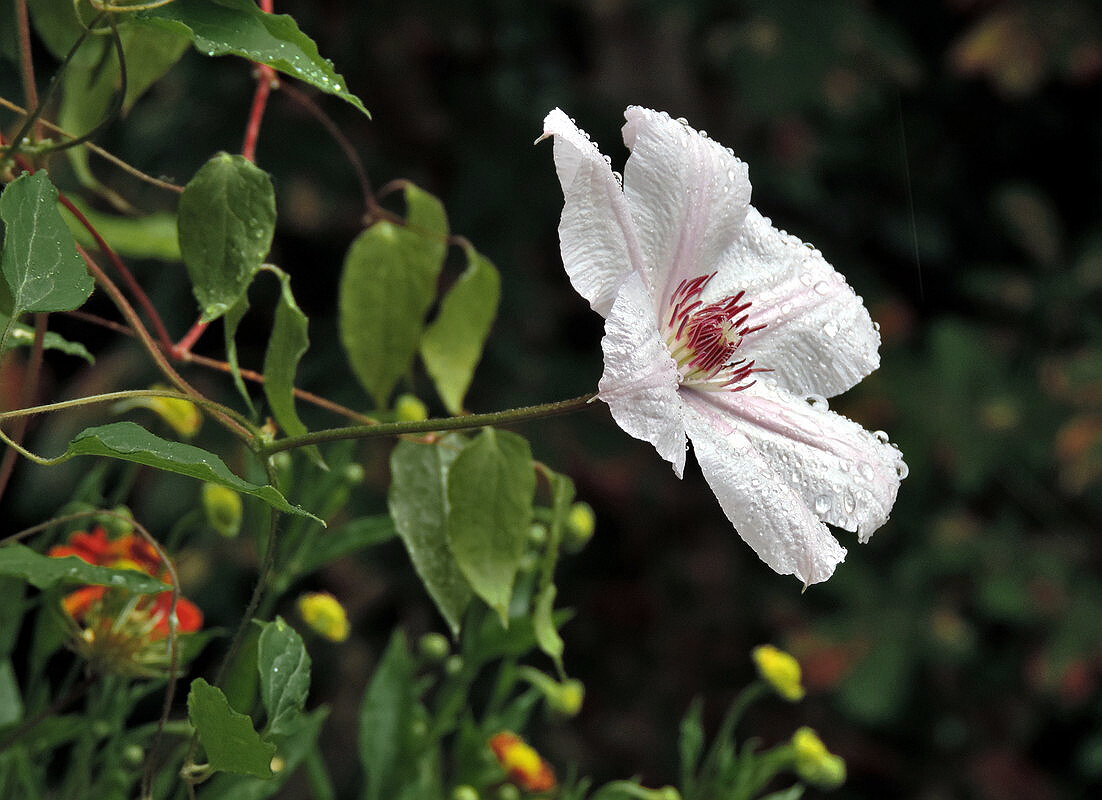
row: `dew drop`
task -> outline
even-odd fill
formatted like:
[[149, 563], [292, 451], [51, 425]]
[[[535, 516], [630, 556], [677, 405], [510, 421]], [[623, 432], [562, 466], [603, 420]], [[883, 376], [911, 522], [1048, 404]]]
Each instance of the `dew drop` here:
[[904, 461], [899, 461], [896, 465], [896, 471], [897, 477], [901, 480], [906, 478], [909, 474], [909, 468]]
[[708, 138], [708, 134], [706, 130], [701, 129], [698, 133], [703, 138]]
[[873, 434], [876, 439], [881, 443], [886, 444], [890, 441], [890, 437], [885, 431], [881, 430], [876, 430]]
[[843, 495], [843, 506], [847, 514], [851, 514], [855, 511], [856, 505], [856, 499], [851, 491], [847, 490]]
[[792, 307], [791, 303], [783, 303], [780, 308], [781, 314], [786, 316], [791, 313]]
[[875, 474], [871, 465], [865, 461], [859, 464], [858, 470], [861, 476], [868, 481], [873, 481]]
[[809, 273], [804, 273], [800, 275], [800, 282], [805, 286], [811, 286], [813, 280], [813, 276]]
[[821, 295], [825, 295], [829, 293], [830, 289], [828, 284], [824, 281], [820, 281], [813, 286], [815, 292]]
[[678, 117], [675, 121], [681, 124], [686, 126], [689, 124], [687, 119], [683, 117]]
[[879, 331], [881, 326], [879, 322], [878, 322], [873, 321], [873, 326], [874, 330]]
[[831, 320], [826, 323], [823, 327], [823, 332], [828, 336], [833, 338], [837, 335], [838, 331], [838, 326], [835, 321]]
[[814, 501], [814, 509], [817, 514], [825, 514], [831, 508], [832, 502], [830, 497], [824, 493], [816, 497]]

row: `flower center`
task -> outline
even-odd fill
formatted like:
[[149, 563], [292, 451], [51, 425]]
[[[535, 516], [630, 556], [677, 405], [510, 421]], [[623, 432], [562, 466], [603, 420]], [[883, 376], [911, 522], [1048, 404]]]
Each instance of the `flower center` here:
[[699, 297], [716, 272], [680, 282], [669, 302], [669, 315], [666, 327], [666, 344], [677, 365], [682, 384], [692, 384], [697, 389], [740, 391], [754, 384], [753, 380], [747, 381], [752, 373], [768, 370], [754, 366], [754, 361], [734, 357], [744, 338], [766, 326], [748, 326], [750, 302], [743, 291], [706, 305]]

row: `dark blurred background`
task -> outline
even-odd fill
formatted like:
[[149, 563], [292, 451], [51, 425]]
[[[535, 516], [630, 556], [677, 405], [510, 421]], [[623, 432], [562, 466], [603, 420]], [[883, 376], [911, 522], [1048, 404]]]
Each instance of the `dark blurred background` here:
[[[1102, 789], [1102, 583], [1099, 579], [1102, 449], [1102, 7], [1090, 0], [877, 2], [854, 0], [525, 2], [277, 0], [277, 10], [291, 13], [374, 114], [370, 122], [332, 97], [316, 98], [360, 152], [374, 186], [409, 177], [444, 200], [454, 231], [468, 237], [503, 273], [503, 307], [467, 405], [479, 411], [570, 397], [593, 389], [600, 374], [601, 321], [571, 289], [561, 268], [556, 229], [562, 202], [548, 143], [532, 147], [547, 110], [560, 105], [622, 166], [622, 109], [636, 103], [685, 117], [748, 161], [755, 205], [780, 226], [815, 244], [865, 299], [883, 335], [882, 368], [832, 405], [868, 428], [889, 430], [911, 466], [890, 522], [864, 547], [842, 532], [850, 556], [830, 581], [801, 593], [797, 581], [774, 575], [734, 533], [693, 465], [680, 483], [649, 447], [621, 433], [604, 408], [523, 426], [538, 458], [572, 476], [597, 513], [598, 531], [589, 548], [561, 567], [559, 602], [578, 612], [565, 629], [567, 671], [587, 684], [587, 704], [578, 719], [545, 726], [534, 735], [548, 758], [604, 780], [636, 774], [652, 785], [676, 780], [676, 725], [693, 697], [701, 694], [712, 729], [736, 690], [753, 676], [748, 650], [766, 640], [788, 648], [803, 662], [810, 698], [801, 705], [764, 704], [747, 726], [771, 745], [808, 723], [849, 763], [850, 781], [837, 797], [1008, 800], [1091, 796]], [[370, 405], [344, 366], [332, 313], [340, 264], [364, 214], [357, 183], [341, 151], [299, 104], [276, 92], [264, 121], [257, 158], [277, 183], [281, 226], [273, 259], [293, 275], [295, 293], [311, 321], [312, 349], [300, 371], [300, 385], [359, 408]], [[354, 615], [355, 641], [317, 653], [316, 700], [336, 704], [326, 748], [341, 786], [355, 781], [355, 706], [392, 624], [415, 633], [442, 628], [396, 544], [330, 569], [316, 580], [346, 600]], [[216, 149], [239, 150], [253, 84], [247, 63], [189, 54], [103, 143], [146, 170], [185, 181]], [[239, 551], [236, 584], [196, 565], [210, 616], [230, 625], [250, 582], [248, 556]], [[178, 335], [191, 323], [193, 306], [175, 265], [140, 268]], [[148, 496], [131, 500], [151, 528], [185, 501]], [[386, 477], [386, 445], [361, 448], [369, 479]], [[261, 320], [242, 360], [258, 367], [267, 328]], [[211, 332], [198, 350], [218, 356], [221, 333]], [[358, 499], [366, 512], [384, 509], [380, 495]], [[314, 426], [334, 421], [303, 409]], [[411, 387], [431, 401], [425, 379]]]

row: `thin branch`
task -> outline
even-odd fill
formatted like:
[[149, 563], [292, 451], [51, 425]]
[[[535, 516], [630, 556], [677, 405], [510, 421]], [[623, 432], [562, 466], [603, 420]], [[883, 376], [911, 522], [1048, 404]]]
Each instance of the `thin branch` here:
[[[19, 44], [20, 70], [25, 99], [28, 107], [35, 108], [39, 106], [33, 61], [29, 17], [26, 0], [16, 0], [15, 5]], [[41, 135], [40, 126], [36, 124], [33, 128], [33, 135], [36, 141]]]
[[[91, 152], [116, 166], [136, 178], [157, 187], [182, 194], [184, 187], [156, 178], [145, 173], [94, 143], [85, 141], [81, 144]], [[76, 135], [70, 133], [48, 120], [40, 118], [37, 122], [52, 132], [70, 139], [77, 139]], [[0, 96], [0, 106], [19, 114], [28, 114], [26, 109]]]
[[[35, 313], [34, 337], [25, 376], [20, 391], [20, 406], [25, 406], [32, 401], [37, 390], [40, 371], [43, 358], [43, 344], [47, 326], [48, 313]], [[10, 448], [5, 451], [0, 467], [0, 497], [2, 497], [12, 474], [19, 452], [14, 448]], [[17, 422], [11, 438], [20, 445], [25, 435], [29, 419], [22, 419]]]

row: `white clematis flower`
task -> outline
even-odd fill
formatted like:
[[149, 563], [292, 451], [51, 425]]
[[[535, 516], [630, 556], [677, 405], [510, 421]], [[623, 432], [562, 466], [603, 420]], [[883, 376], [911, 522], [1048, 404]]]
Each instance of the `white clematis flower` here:
[[702, 472], [736, 530], [774, 571], [797, 576], [805, 585], [826, 580], [846, 554], [824, 523], [856, 531], [862, 543], [887, 520], [907, 465], [883, 432], [873, 433], [827, 409], [826, 398], [845, 391], [879, 366], [879, 336], [861, 300], [816, 249], [777, 229], [751, 205], [747, 166], [727, 149], [665, 113], [630, 106], [622, 136], [631, 153], [621, 180], [588, 137], [558, 108], [545, 117], [543, 138], [554, 137], [554, 161], [566, 200], [559, 229], [563, 262], [573, 286], [605, 320], [604, 369], [598, 392], [619, 425], [632, 436], [651, 443], [681, 477], [690, 439]]

